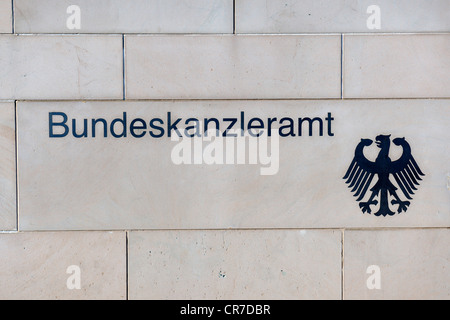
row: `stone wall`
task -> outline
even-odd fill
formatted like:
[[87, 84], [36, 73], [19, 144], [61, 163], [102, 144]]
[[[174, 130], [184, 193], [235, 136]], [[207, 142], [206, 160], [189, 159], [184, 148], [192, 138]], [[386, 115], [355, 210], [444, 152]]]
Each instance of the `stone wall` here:
[[450, 0], [401, 0], [395, 1], [317, 0], [95, 0], [0, 0], [0, 256], [0, 299], [449, 299], [450, 221]]

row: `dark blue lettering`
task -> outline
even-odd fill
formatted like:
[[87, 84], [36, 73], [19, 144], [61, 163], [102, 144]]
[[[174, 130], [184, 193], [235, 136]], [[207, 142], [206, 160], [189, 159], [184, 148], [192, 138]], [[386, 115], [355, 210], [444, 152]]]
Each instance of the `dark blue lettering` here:
[[[146, 131], [143, 131], [140, 133], [139, 134], [135, 133], [135, 130], [146, 130], [147, 128], [146, 122], [142, 119], [141, 118], [137, 118], [133, 120], [130, 125], [130, 132], [133, 137], [137, 138], [141, 138], [146, 135]], [[137, 124], [135, 123], [140, 122], [140, 126], [135, 125]]]
[[[67, 125], [66, 124], [68, 118], [66, 114], [62, 112], [49, 112], [49, 137], [52, 138], [60, 138], [65, 137], [69, 133], [69, 129]], [[55, 126], [59, 126], [64, 128], [64, 133], [60, 134], [58, 134], [54, 133], [53, 129]], [[59, 116], [63, 117], [63, 121], [55, 123], [53, 120], [54, 115], [55, 116]]]
[[164, 124], [163, 120], [159, 118], [155, 118], [151, 120], [149, 124], [152, 129], [155, 129], [160, 131], [160, 134], [154, 134], [153, 131], [150, 130], [149, 132], [151, 136], [151, 137], [156, 138], [160, 138], [164, 136], [164, 128], [160, 126], [154, 125], [154, 122], [158, 122], [162, 125]]
[[[127, 116], [126, 112], [123, 112], [123, 117], [122, 119], [118, 118], [114, 119], [111, 123], [110, 126], [110, 130], [113, 137], [117, 138], [126, 137], [127, 135], [127, 127], [126, 120]], [[122, 132], [120, 133], [116, 133], [115, 130], [115, 124], [117, 123], [122, 124]]]

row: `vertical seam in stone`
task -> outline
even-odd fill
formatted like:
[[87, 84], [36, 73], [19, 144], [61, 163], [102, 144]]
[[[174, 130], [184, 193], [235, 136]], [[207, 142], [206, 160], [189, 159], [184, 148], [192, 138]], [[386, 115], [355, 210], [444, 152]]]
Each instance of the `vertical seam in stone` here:
[[129, 300], [129, 274], [128, 270], [129, 252], [129, 247], [128, 249], [129, 243], [128, 239], [129, 237], [129, 231], [127, 230], [125, 234], [126, 234], [126, 270], [126, 300]]
[[341, 232], [341, 300], [345, 300], [344, 293], [344, 253], [345, 248], [344, 239], [345, 229], [342, 229]]
[[236, 34], [236, 10], [235, 1], [237, 0], [233, 0], [233, 34]]
[[14, 0], [11, 0], [11, 12], [12, 28], [12, 34], [16, 33], [15, 32], [15, 25], [14, 10]]
[[17, 109], [17, 100], [14, 100], [14, 124], [15, 142], [14, 140], [15, 150], [15, 189], [16, 193], [15, 198], [16, 204], [15, 208], [16, 218], [16, 231], [19, 231], [19, 195], [18, 174], [18, 139], [17, 132], [18, 128]]
[[344, 65], [343, 67], [344, 61], [344, 34], [341, 34], [341, 71], [341, 99], [344, 99]]
[[125, 43], [124, 34], [122, 34], [122, 73], [123, 79], [122, 77], [123, 83], [123, 100], [127, 99], [126, 98], [126, 93], [125, 72]]

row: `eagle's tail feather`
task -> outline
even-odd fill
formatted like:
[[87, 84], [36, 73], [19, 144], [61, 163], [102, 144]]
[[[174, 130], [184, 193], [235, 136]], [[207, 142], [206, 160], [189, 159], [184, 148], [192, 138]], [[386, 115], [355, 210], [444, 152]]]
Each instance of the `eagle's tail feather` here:
[[349, 178], [350, 175], [353, 169], [356, 164], [356, 159], [353, 159], [353, 160], [348, 169], [344, 177], [342, 178], [345, 179]]
[[354, 175], [352, 180], [349, 186], [347, 187], [351, 188], [355, 185], [358, 179], [363, 172], [362, 168], [358, 166], [358, 168], [355, 174]]
[[358, 196], [361, 192], [363, 189], [370, 174], [369, 172], [365, 172], [363, 180], [359, 183], [358, 188], [359, 189], [354, 188], [354, 190], [352, 190], [353, 193], [355, 189], [356, 190], [356, 194], [355, 192], [354, 196]]
[[424, 175], [420, 169], [412, 156], [411, 156], [410, 160], [408, 164], [410, 166], [413, 173], [417, 180], [422, 180], [420, 176], [424, 176]]
[[[364, 188], [360, 194], [358, 199], [355, 201], [361, 201], [364, 197], [370, 185], [375, 174], [374, 173], [370, 173], [366, 182], [365, 183]], [[357, 196], [356, 194], [355, 196]]]
[[407, 199], [412, 200], [412, 199], [409, 192], [406, 189], [399, 177], [397, 173], [395, 173], [394, 175], [393, 173], [394, 178], [396, 181], [398, 185], [406, 197]]

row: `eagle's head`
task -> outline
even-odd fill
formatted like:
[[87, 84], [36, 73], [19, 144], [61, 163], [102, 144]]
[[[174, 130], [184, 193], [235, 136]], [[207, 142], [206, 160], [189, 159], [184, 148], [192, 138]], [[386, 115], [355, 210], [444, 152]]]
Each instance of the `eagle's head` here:
[[392, 135], [378, 135], [376, 138], [376, 143], [378, 147], [382, 149], [388, 147], [389, 147], [390, 143], [390, 136]]

